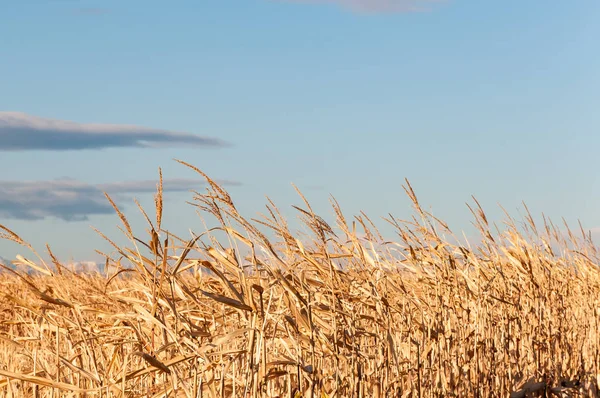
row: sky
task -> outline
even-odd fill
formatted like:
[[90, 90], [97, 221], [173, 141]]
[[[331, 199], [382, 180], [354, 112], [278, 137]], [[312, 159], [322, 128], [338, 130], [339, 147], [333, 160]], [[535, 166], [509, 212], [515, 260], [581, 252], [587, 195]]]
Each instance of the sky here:
[[[494, 222], [503, 217], [499, 204], [518, 219], [524, 201], [535, 216], [544, 213], [555, 221], [581, 222], [587, 230], [600, 231], [600, 214], [596, 156], [600, 143], [600, 53], [598, 49], [600, 3], [596, 0], [561, 1], [391, 0], [248, 0], [159, 2], [155, 0], [7, 0], [0, 8], [0, 222], [41, 250], [47, 242], [63, 261], [99, 260], [93, 249], [108, 250], [92, 226], [119, 242], [118, 219], [102, 192], [108, 192], [131, 220], [133, 228], [143, 237], [145, 226], [132, 198], [150, 209], [160, 166], [166, 181], [165, 225], [177, 233], [202, 232], [204, 227], [194, 208], [185, 203], [193, 198], [190, 190], [204, 190], [202, 178], [172, 159], [180, 159], [193, 164], [226, 187], [244, 216], [256, 217], [269, 197], [291, 218], [297, 216], [291, 205], [302, 205], [291, 184], [297, 184], [324, 219], [333, 219], [328, 200], [332, 194], [349, 216], [363, 210], [394, 238], [381, 219], [389, 213], [401, 219], [414, 214], [401, 186], [408, 177], [424, 207], [448, 222], [454, 232], [470, 234], [472, 218], [466, 205], [474, 194]], [[24, 250], [6, 242], [0, 242], [0, 257], [12, 258]]]

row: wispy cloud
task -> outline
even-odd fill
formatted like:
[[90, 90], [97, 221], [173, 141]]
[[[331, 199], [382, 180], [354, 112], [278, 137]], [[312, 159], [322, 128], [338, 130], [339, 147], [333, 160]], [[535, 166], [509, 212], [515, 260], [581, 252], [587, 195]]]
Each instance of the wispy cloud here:
[[[103, 192], [107, 192], [116, 200], [123, 200], [130, 194], [156, 192], [156, 181], [148, 180], [110, 183], [93, 185], [72, 179], [58, 179], [49, 181], [0, 181], [0, 219], [42, 220], [49, 217], [53, 217], [68, 221], [85, 221], [92, 215], [114, 214], [114, 211], [103, 194]], [[179, 191], [198, 190], [205, 184], [202, 180], [184, 179], [166, 179], [163, 185], [164, 191]], [[228, 186], [242, 185], [238, 182], [222, 180], [218, 183]]]
[[218, 138], [206, 137], [193, 134], [141, 127], [129, 125], [105, 124], [88, 124], [38, 117], [19, 112], [0, 112], [0, 151], [20, 151], [35, 150], [58, 151], [131, 147], [146, 148], [191, 146], [206, 147], [222, 147], [230, 145]]
[[[116, 182], [96, 185], [97, 188], [110, 194], [144, 193], [152, 193], [156, 192], [157, 186], [157, 180], [138, 180], [134, 181]], [[183, 179], [165, 179], [163, 182], [163, 190], [166, 191], [180, 192], [198, 188], [205, 185], [204, 181], [189, 179]], [[241, 186], [240, 182], [229, 180], [217, 180], [218, 183], [227, 186]]]
[[110, 13], [110, 10], [106, 8], [93, 8], [89, 7], [91, 8], [78, 8], [74, 10], [74, 13], [78, 15], [87, 15], [96, 16], [108, 14]]
[[430, 5], [434, 3], [438, 3], [445, 0], [283, 0], [301, 3], [326, 3], [337, 4], [343, 7], [359, 12], [415, 12], [426, 11], [430, 9]]

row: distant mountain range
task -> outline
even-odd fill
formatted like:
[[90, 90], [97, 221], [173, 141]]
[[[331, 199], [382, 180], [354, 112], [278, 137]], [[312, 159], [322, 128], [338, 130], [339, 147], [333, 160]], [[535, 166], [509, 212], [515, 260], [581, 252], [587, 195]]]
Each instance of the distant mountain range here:
[[[13, 269], [17, 268], [12, 264], [12, 261], [5, 257], [0, 256], [0, 264], [2, 264]], [[1, 273], [3, 269], [0, 269], [0, 271]]]
[[[72, 270], [77, 273], [84, 273], [103, 272], [104, 268], [104, 264], [91, 261], [80, 261], [82, 262], [62, 263], [67, 269]], [[25, 265], [21, 265], [17, 266], [12, 263], [16, 260], [10, 260], [6, 257], [0, 256], [0, 263], [14, 270], [20, 269], [30, 274], [36, 271], [29, 267]], [[0, 267], [0, 273], [7, 271]]]

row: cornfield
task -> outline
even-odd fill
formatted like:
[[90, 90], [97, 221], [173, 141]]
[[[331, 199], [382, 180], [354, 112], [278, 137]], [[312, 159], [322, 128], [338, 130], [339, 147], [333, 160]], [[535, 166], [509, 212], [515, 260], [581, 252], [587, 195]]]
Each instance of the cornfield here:
[[522, 223], [507, 217], [504, 230], [494, 229], [476, 200], [471, 210], [482, 239], [475, 244], [458, 245], [447, 225], [423, 209], [408, 182], [404, 188], [416, 208], [412, 220], [385, 219], [396, 229], [397, 242], [386, 241], [365, 213], [347, 220], [336, 200], [330, 200], [337, 223], [332, 227], [315, 213], [299, 191], [304, 204], [296, 208], [308, 235], [291, 231], [277, 207], [269, 200], [266, 215], [259, 219], [242, 218], [228, 193], [201, 171], [182, 161], [207, 179], [207, 191], [194, 194], [193, 206], [217, 225], [185, 240], [162, 229], [163, 198], [161, 173], [155, 198], [156, 208], [152, 218], [140, 207], [149, 227], [144, 236], [137, 235], [110, 197], [130, 244], [123, 248], [99, 232], [114, 247], [114, 254], [106, 254], [106, 267], [101, 273], [78, 274], [59, 262], [48, 246], [43, 257], [11, 229], [1, 225], [0, 237], [19, 243], [39, 258], [18, 257], [18, 268], [5, 263], [0, 278], [0, 397], [15, 397], [477, 397], [597, 396], [600, 379], [600, 296], [598, 254], [589, 236], [563, 232], [548, 220], [537, 226], [529, 212]]

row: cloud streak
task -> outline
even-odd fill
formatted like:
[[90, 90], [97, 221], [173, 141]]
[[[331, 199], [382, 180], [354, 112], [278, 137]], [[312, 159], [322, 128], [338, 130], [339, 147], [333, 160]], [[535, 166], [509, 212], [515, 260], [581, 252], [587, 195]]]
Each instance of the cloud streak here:
[[74, 10], [74, 13], [78, 15], [87, 15], [94, 16], [105, 15], [110, 13], [110, 10], [106, 8], [78, 8]]
[[[143, 194], [155, 192], [157, 182], [150, 180], [134, 181], [92, 185], [73, 179], [60, 179], [49, 181], [0, 181], [0, 219], [40, 220], [53, 217], [67, 221], [84, 221], [93, 215], [99, 215], [114, 214], [114, 211], [102, 192], [107, 192], [117, 201], [123, 200], [130, 194]], [[181, 192], [199, 188], [205, 185], [205, 181], [189, 179], [165, 179], [163, 185], [164, 191]], [[219, 183], [225, 186], [236, 186], [242, 184], [234, 181], [220, 180]]]
[[228, 146], [228, 143], [217, 138], [205, 137], [189, 133], [185, 133], [127, 125], [107, 124], [88, 124], [38, 117], [19, 112], [0, 112], [0, 151], [25, 151], [34, 150], [57, 151], [117, 148], [157, 148], [191, 146], [216, 148]]
[[286, 1], [301, 3], [311, 3], [315, 4], [319, 3], [324, 4], [334, 4], [359, 12], [387, 12], [391, 13], [412, 12], [419, 12], [429, 10], [432, 3], [438, 3], [445, 0], [283, 0]]

